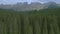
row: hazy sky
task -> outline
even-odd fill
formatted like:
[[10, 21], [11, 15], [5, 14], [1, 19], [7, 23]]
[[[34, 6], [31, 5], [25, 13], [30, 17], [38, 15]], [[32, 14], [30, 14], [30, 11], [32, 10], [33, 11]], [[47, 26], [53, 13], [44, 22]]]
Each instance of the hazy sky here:
[[1, 3], [6, 4], [14, 4], [18, 2], [29, 2], [27, 3], [34, 2], [39, 2], [44, 3], [45, 2], [54, 1], [60, 4], [60, 0], [0, 0], [0, 5]]

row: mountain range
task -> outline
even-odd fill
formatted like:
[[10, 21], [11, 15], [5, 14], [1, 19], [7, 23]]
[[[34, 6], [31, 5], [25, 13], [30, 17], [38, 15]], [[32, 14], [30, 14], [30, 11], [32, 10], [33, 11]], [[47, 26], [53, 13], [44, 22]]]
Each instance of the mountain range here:
[[55, 8], [60, 7], [60, 4], [58, 4], [54, 2], [50, 2], [42, 4], [38, 2], [33, 2], [30, 4], [29, 4], [26, 2], [23, 3], [19, 2], [17, 4], [9, 5], [0, 4], [0, 8], [3, 9], [9, 9], [17, 11], [26, 11], [33, 10], [37, 10], [49, 8]]

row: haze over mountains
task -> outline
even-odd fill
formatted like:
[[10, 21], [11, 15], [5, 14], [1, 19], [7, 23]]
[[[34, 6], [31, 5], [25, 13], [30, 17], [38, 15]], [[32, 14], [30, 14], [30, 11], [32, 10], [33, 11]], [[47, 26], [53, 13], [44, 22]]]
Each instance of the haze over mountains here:
[[55, 8], [60, 6], [60, 4], [58, 4], [54, 2], [50, 2], [42, 4], [38, 2], [33, 2], [30, 4], [29, 4], [26, 2], [23, 3], [19, 2], [16, 4], [10, 5], [6, 5], [0, 4], [0, 8], [3, 9], [9, 9], [17, 11], [24, 11], [28, 10], [26, 11], [31, 10], [36, 10], [34, 9], [38, 10], [48, 8]]

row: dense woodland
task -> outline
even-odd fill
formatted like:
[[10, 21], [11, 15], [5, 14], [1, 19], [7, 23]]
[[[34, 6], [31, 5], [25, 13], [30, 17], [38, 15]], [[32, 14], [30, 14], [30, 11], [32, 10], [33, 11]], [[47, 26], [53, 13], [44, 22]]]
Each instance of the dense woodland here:
[[18, 11], [8, 10], [0, 9], [0, 34], [60, 34], [60, 8], [50, 8], [52, 9], [48, 8], [50, 9], [37, 10], [39, 11], [35, 10], [27, 11]]

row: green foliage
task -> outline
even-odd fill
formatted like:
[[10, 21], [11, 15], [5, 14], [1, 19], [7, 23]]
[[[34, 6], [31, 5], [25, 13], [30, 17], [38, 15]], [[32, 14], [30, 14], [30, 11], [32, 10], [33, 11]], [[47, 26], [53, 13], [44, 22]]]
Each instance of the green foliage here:
[[18, 12], [7, 10], [0, 9], [0, 34], [60, 34], [60, 8], [50, 8], [52, 9], [48, 8], [50, 9], [45, 9], [37, 11], [38, 10], [34, 10], [27, 12], [29, 11], [23, 12]]

